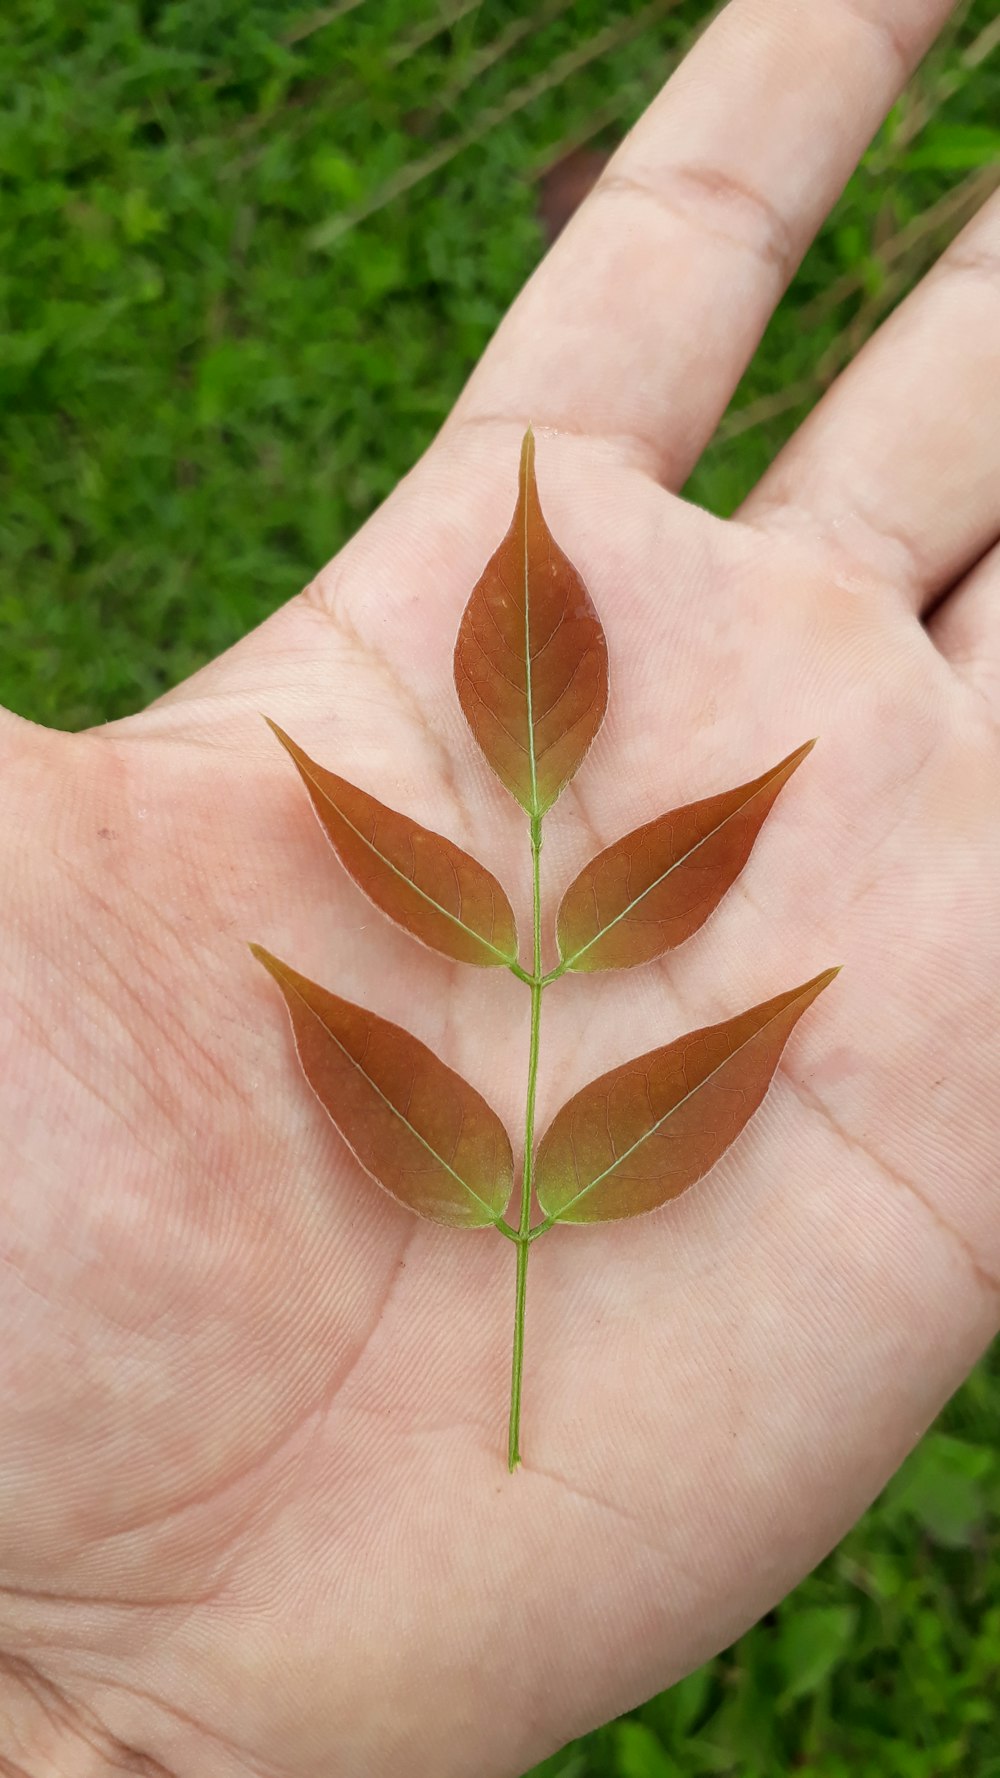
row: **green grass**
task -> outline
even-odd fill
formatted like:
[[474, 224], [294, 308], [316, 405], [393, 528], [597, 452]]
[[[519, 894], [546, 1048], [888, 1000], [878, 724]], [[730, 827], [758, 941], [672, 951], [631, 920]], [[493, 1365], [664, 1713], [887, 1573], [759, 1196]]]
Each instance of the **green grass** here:
[[[633, 0], [370, 0], [317, 11], [273, 0], [19, 0], [0, 17], [0, 560], [0, 699], [27, 716], [72, 729], [131, 711], [232, 641], [299, 587], [357, 526], [428, 442], [509, 301], [541, 254], [537, 176], [570, 145], [610, 145], [632, 120], [708, 12], [704, 4]], [[865, 1521], [771, 1619], [681, 1686], [538, 1768], [548, 1778], [691, 1778], [702, 1773], [823, 1778], [1000, 1778], [994, 1700], [1000, 1676], [1000, 1463], [994, 1451], [1000, 1379], [984, 1366]], [[968, 3], [873, 146], [799, 275], [689, 492], [714, 510], [728, 512], [827, 382], [969, 215], [1000, 152], [1000, 38], [992, 0]]]

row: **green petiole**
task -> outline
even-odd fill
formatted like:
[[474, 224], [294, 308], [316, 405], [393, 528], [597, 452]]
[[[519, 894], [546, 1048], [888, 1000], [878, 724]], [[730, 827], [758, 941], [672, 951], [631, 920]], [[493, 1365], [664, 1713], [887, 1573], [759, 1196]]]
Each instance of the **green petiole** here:
[[542, 816], [531, 816], [530, 837], [532, 857], [533, 951], [533, 973], [519, 972], [528, 983], [531, 993], [530, 1031], [521, 1208], [516, 1240], [518, 1249], [517, 1258], [510, 1414], [508, 1440], [508, 1465], [511, 1473], [520, 1461], [519, 1443], [523, 1369], [527, 1264], [529, 1245], [546, 1224], [532, 1232], [534, 1123], [539, 1053], [542, 993], [546, 982], [541, 969], [541, 918], [540, 863], [542, 840]]

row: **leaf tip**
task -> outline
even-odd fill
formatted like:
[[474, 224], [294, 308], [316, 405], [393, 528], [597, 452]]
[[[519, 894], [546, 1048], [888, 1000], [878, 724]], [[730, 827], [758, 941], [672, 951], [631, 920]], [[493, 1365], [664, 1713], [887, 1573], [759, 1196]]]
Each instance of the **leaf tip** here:
[[781, 761], [775, 769], [775, 776], [781, 775], [783, 779], [787, 779], [798, 767], [811, 752], [817, 743], [818, 737], [812, 737], [795, 749]]
[[262, 718], [275, 736], [288, 751], [292, 751], [293, 744], [284, 730], [272, 719], [266, 713], [260, 712]]
[[535, 442], [535, 435], [530, 422], [523, 436], [520, 455], [520, 474], [522, 485], [530, 479], [534, 472]]
[[837, 964], [820, 973], [805, 984], [800, 991], [803, 995], [808, 994], [811, 998], [815, 998], [831, 984], [841, 971], [843, 964]]
[[248, 942], [248, 949], [255, 959], [273, 976], [277, 979], [280, 967], [278, 959], [263, 946], [255, 942]]

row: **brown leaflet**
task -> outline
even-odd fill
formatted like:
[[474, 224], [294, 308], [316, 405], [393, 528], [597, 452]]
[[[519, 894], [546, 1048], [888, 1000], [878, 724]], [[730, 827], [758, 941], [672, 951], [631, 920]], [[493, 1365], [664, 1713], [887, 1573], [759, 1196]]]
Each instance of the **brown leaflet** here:
[[510, 528], [481, 575], [464, 612], [455, 649], [454, 670], [459, 700], [474, 737], [494, 771], [530, 817], [541, 817], [575, 773], [603, 721], [608, 697], [607, 648], [603, 630], [580, 575], [555, 541], [541, 512], [534, 465], [534, 439], [529, 429], [522, 446], [518, 497]]
[[718, 1024], [697, 1030], [598, 1077], [566, 1103], [543, 1136], [535, 1160], [535, 1190], [547, 1220], [586, 1223], [634, 1216], [660, 1207], [703, 1177], [738, 1136], [764, 1098], [787, 1039], [801, 1015], [839, 971], [833, 967], [800, 986]]
[[564, 967], [580, 972], [640, 965], [681, 943], [703, 923], [737, 878], [780, 791], [815, 743], [809, 741], [763, 775], [737, 788], [675, 809], [625, 835], [592, 859], [565, 892], [557, 917], [559, 951]]
[[[508, 1465], [519, 1463], [527, 1264], [532, 1241], [557, 1222], [586, 1223], [638, 1215], [677, 1197], [714, 1165], [752, 1117], [768, 1089], [785, 1043], [802, 1013], [838, 973], [835, 969], [728, 1020], [688, 1034], [599, 1077], [562, 1107], [535, 1150], [533, 1135], [543, 991], [568, 969], [587, 971], [639, 964], [682, 942], [703, 922], [742, 870], [778, 793], [812, 746], [811, 741], [754, 781], [658, 817], [600, 852], [566, 891], [557, 919], [560, 964], [543, 974], [540, 859], [543, 816], [575, 773], [602, 723], [609, 697], [605, 634], [579, 574], [553, 539], [540, 508], [530, 430], [522, 445], [517, 502], [509, 530], [481, 575], [462, 617], [454, 655], [455, 682], [462, 710], [487, 761], [530, 817], [533, 955], [530, 971], [519, 966], [514, 914], [497, 879], [461, 849], [319, 766], [272, 723], [306, 784], [314, 809], [345, 867], [377, 906], [426, 943], [456, 960], [508, 965], [531, 990], [523, 1204], [516, 1228], [503, 1219], [514, 1177], [510, 1140], [496, 1115], [475, 1090], [408, 1032], [312, 983], [258, 946], [250, 948], [282, 988], [305, 1076], [362, 1166], [399, 1201], [432, 1220], [456, 1226], [494, 1226], [516, 1245], [517, 1258]], [[545, 1220], [532, 1226], [535, 1203]]]
[[249, 947], [279, 985], [289, 1012], [299, 1060], [308, 1082], [363, 1168], [398, 1201], [425, 1218], [454, 1227], [494, 1226], [502, 1216], [512, 1190], [513, 1162], [509, 1137], [496, 1114], [476, 1090], [410, 1033], [313, 983], [258, 945]]
[[324, 831], [351, 877], [376, 906], [426, 945], [454, 959], [483, 966], [511, 965], [517, 961], [517, 934], [515, 916], [505, 892], [493, 874], [453, 842], [382, 804], [368, 793], [317, 764], [270, 719], [265, 719], [296, 765]]

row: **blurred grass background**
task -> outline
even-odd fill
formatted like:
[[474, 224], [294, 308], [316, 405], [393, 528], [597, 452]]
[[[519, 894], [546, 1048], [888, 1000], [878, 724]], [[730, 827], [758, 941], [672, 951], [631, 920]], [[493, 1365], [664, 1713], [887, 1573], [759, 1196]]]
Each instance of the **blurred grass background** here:
[[[544, 249], [546, 217], [629, 125], [714, 10], [696, 0], [346, 0], [318, 11], [275, 0], [11, 0], [0, 28], [0, 701], [35, 719], [74, 729], [133, 710], [242, 634], [300, 586], [360, 523], [430, 440], [498, 319]], [[664, 1696], [548, 1760], [536, 1778], [774, 1778], [798, 1772], [817, 1778], [1000, 1778], [1000, 1369], [982, 1366], [877, 1505], [813, 1577], [735, 1647]], [[1000, 164], [1000, 23], [993, 0], [967, 0], [876, 140], [799, 274], [688, 493], [716, 511], [729, 512], [818, 394], [995, 185]]]

